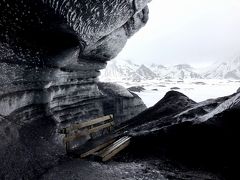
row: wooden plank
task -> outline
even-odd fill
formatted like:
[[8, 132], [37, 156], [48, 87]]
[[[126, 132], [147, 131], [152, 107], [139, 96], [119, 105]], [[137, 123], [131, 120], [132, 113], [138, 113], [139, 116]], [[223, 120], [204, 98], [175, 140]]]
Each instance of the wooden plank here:
[[108, 123], [95, 127], [88, 130], [90, 134], [93, 133], [97, 132], [103, 129], [110, 127], [114, 125], [114, 122], [109, 122], [111, 123]]
[[131, 140], [129, 139], [131, 138], [126, 136], [122, 138], [117, 141], [110, 146], [104, 149], [103, 151], [99, 152], [99, 156], [104, 157], [111, 153], [113, 151], [118, 148], [123, 144], [129, 140]]
[[91, 120], [75, 124], [74, 124], [71, 126], [66, 128], [66, 131], [69, 132], [73, 130], [81, 129], [82, 128], [96, 124], [109, 120], [113, 121], [113, 115], [109, 115], [105, 116]]
[[81, 123], [82, 126], [80, 127], [85, 127], [97, 124], [108, 120], [113, 120], [113, 115], [107, 115], [109, 116], [105, 116], [92, 120], [91, 120], [84, 122]]
[[66, 143], [74, 140], [83, 136], [86, 136], [99, 131], [106, 128], [113, 126], [114, 124], [112, 121], [111, 123], [107, 123], [96, 127], [88, 130], [86, 129], [83, 131], [76, 132], [73, 134], [72, 135], [68, 134], [69, 135], [64, 138], [64, 143]]
[[102, 154], [108, 151], [109, 151], [110, 148], [117, 145], [118, 144], [124, 139], [122, 138], [120, 138], [120, 139], [114, 142], [109, 146], [105, 148], [100, 151], [99, 151], [95, 154], [98, 156], [102, 156]]
[[90, 155], [91, 155], [96, 152], [104, 148], [109, 145], [115, 141], [115, 139], [113, 139], [96, 147], [80, 155], [81, 158], [84, 158]]
[[116, 141], [110, 146], [109, 146], [98, 152], [99, 157], [100, 156], [105, 156], [103, 154], [110, 151], [111, 148], [115, 148], [120, 144], [127, 138], [129, 137], [125, 136], [121, 138]]
[[71, 149], [71, 155], [72, 153], [75, 157], [76, 156], [80, 157], [80, 155], [91, 150], [92, 149], [93, 149], [98, 146], [100, 146], [100, 145], [108, 142], [112, 140], [113, 140], [117, 141], [115, 140], [119, 139], [120, 135], [118, 134], [110, 134], [106, 135], [100, 136], [94, 139], [92, 139], [88, 141], [82, 146], [78, 146]]
[[114, 150], [110, 153], [103, 157], [102, 160], [104, 162], [109, 160], [118, 153], [124, 149], [128, 146], [129, 146], [130, 142], [130, 139], [129, 139], [126, 141], [120, 146]]

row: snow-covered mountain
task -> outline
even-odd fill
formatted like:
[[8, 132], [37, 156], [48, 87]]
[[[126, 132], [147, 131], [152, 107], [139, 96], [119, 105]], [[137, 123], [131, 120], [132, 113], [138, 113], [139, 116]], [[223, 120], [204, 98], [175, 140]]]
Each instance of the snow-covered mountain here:
[[157, 76], [154, 72], [144, 65], [141, 65], [136, 71], [136, 73], [140, 75], [142, 77], [144, 77], [144, 79], [153, 79], [157, 77]]
[[121, 80], [138, 81], [152, 79], [156, 77], [156, 76], [150, 69], [143, 65], [138, 65], [133, 63], [129, 60], [116, 60], [115, 58], [115, 60], [108, 62], [108, 64], [106, 68], [101, 72], [101, 76], [100, 78], [105, 81], [117, 80]]
[[240, 79], [240, 56], [238, 56], [228, 61], [220, 62], [221, 63], [216, 63], [210, 67], [207, 71], [208, 72], [203, 73], [203, 77], [209, 79]]
[[180, 65], [171, 66], [173, 67], [168, 67], [164, 73], [161, 77], [167, 79], [198, 79], [202, 78], [200, 74], [196, 73], [194, 68], [189, 65], [185, 64], [178, 64]]
[[187, 64], [181, 64], [169, 67], [167, 67], [160, 65], [152, 64], [150, 67], [151, 70], [156, 74], [158, 78], [165, 79], [190, 79], [192, 78], [197, 79], [202, 78], [200, 74], [198, 74], [194, 68]]
[[136, 64], [128, 60], [114, 60], [109, 62], [106, 68], [102, 72], [100, 79], [104, 81], [120, 80], [135, 81], [147, 80], [158, 79], [203, 79], [240, 79], [240, 57], [237, 57], [231, 60], [215, 64], [210, 67], [205, 71], [201, 71], [198, 69], [196, 69], [187, 64], [181, 64], [173, 66], [166, 67], [162, 65], [157, 64], [153, 64], [149, 66]]

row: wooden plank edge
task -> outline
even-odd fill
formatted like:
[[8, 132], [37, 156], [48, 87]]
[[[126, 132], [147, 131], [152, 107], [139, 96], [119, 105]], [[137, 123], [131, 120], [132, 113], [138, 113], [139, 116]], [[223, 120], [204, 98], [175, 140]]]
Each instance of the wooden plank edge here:
[[96, 152], [104, 148], [109, 145], [115, 141], [115, 139], [113, 139], [109, 141], [94, 148], [80, 155], [80, 158], [84, 158], [90, 155], [91, 155]]
[[123, 139], [123, 137], [119, 139], [107, 147], [103, 149], [97, 153], [98, 156], [102, 156], [105, 152], [109, 151], [111, 148], [116, 147], [116, 145], [118, 145], [127, 138], [125, 136]]
[[113, 151], [109, 154], [102, 158], [102, 161], [105, 162], [109, 160], [118, 153], [124, 149], [128, 146], [129, 146], [130, 142], [130, 140], [127, 141], [121, 146]]
[[65, 128], [67, 132], [74, 130], [80, 129], [85, 127], [93, 125], [109, 120], [113, 121], [113, 115], [111, 114], [109, 115], [108, 115], [101, 117], [91, 120], [89, 120], [82, 122], [74, 124], [72, 126]]
[[114, 145], [114, 146], [107, 148], [106, 148], [105, 152], [104, 150], [101, 154], [98, 155], [102, 157], [103, 157], [107, 155], [108, 154], [109, 154], [116, 149], [117, 149], [125, 143], [130, 140], [130, 138], [126, 138], [124, 139], [120, 142], [119, 143]]

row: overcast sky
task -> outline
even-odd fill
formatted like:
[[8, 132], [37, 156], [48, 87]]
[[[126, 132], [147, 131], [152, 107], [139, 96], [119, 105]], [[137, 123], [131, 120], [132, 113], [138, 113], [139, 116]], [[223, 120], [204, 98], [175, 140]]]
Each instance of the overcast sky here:
[[153, 63], [168, 65], [172, 65], [182, 63], [187, 63], [196, 66], [205, 66], [219, 60], [222, 61], [236, 55], [240, 55], [240, 0], [154, 0], [149, 4], [150, 12], [150, 17], [147, 25], [143, 28], [129, 40], [123, 51], [119, 54], [118, 59], [130, 59], [135, 62], [148, 64]]

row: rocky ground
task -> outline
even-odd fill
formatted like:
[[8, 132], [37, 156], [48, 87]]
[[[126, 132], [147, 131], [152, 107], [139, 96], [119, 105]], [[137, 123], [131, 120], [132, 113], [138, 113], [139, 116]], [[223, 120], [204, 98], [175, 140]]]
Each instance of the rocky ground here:
[[63, 180], [73, 180], [77, 179], [82, 180], [118, 180], [122, 179], [131, 180], [168, 180], [166, 179], [173, 180], [181, 179], [184, 180], [218, 180], [222, 179], [220, 175], [206, 171], [195, 168], [188, 168], [183, 166], [176, 163], [174, 165], [171, 161], [164, 159], [145, 159], [129, 161], [116, 161], [116, 160], [106, 163], [102, 163], [93, 161], [83, 160], [74, 159], [64, 163], [50, 170], [39, 179], [44, 180], [50, 180], [54, 179]]
[[240, 109], [239, 110], [240, 94], [236, 93], [230, 96], [209, 100], [199, 103], [194, 102], [186, 96], [176, 91], [170, 91], [154, 106], [146, 110], [128, 122], [124, 134], [132, 136], [131, 144], [127, 149], [108, 163], [103, 163], [86, 160], [75, 160], [64, 161], [61, 165], [49, 170], [47, 174], [43, 175], [42, 179], [105, 179], [186, 179], [202, 180], [209, 179], [234, 179], [238, 173], [235, 172], [239, 152], [238, 143], [238, 133]]

